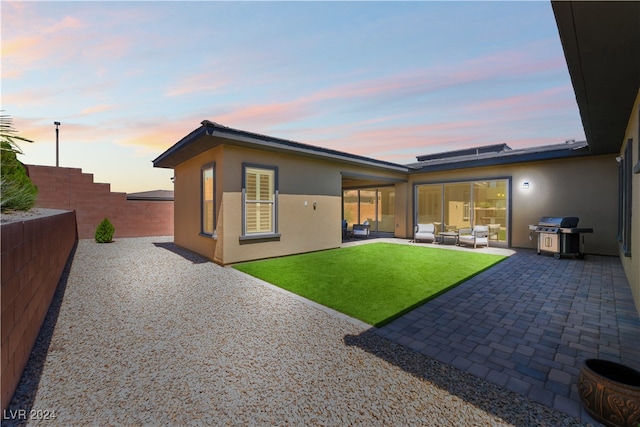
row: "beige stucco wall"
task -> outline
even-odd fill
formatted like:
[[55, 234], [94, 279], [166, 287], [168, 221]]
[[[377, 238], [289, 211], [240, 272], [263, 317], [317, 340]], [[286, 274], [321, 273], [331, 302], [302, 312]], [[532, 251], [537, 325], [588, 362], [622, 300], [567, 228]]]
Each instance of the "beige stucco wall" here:
[[[341, 208], [341, 198], [336, 196], [279, 194], [278, 199], [278, 231], [281, 236], [279, 241], [240, 241], [242, 213], [241, 193], [228, 193], [223, 194], [223, 227], [222, 245], [224, 252], [223, 259], [215, 261], [225, 264], [235, 263], [245, 261], [314, 251], [339, 247], [341, 243], [341, 231], [338, 220]], [[316, 209], [312, 209], [315, 201]]]
[[[244, 261], [333, 248], [341, 246], [342, 187], [343, 173], [379, 176], [383, 179], [398, 179], [402, 174], [336, 162], [233, 146], [220, 146], [176, 166], [175, 199], [175, 243], [221, 264], [228, 264]], [[278, 172], [278, 231], [281, 239], [274, 241], [248, 241], [239, 239], [242, 233], [242, 210], [241, 195], [243, 163], [276, 167]], [[200, 235], [200, 173], [202, 166], [215, 161], [216, 211], [216, 239]], [[401, 211], [402, 219], [397, 225], [399, 229], [404, 229], [405, 208], [398, 209], [398, 205], [406, 199], [406, 195], [398, 198], [396, 209]]]
[[[640, 173], [634, 173], [632, 179], [632, 193], [631, 256], [626, 256], [620, 251], [620, 257], [633, 294], [635, 305], [640, 314], [640, 205]], [[632, 111], [629, 120], [625, 135], [624, 142], [620, 152], [621, 157], [624, 153], [629, 139], [633, 139], [633, 159], [632, 161], [634, 165], [640, 164], [640, 90], [639, 92]]]
[[[536, 239], [530, 240], [529, 224], [536, 224], [542, 216], [578, 216], [580, 220], [579, 227], [589, 227], [594, 229], [594, 234], [585, 234], [585, 253], [613, 255], [617, 254], [616, 236], [617, 228], [617, 211], [618, 183], [617, 166], [614, 155], [610, 155], [525, 163], [415, 175], [411, 176], [410, 185], [418, 183], [431, 183], [453, 181], [482, 180], [511, 177], [512, 188], [511, 197], [511, 247], [536, 248]], [[411, 214], [410, 226], [413, 227], [413, 193], [408, 204]], [[522, 185], [525, 181], [529, 182], [530, 188], [526, 191]]]
[[399, 183], [395, 184], [396, 199], [395, 204], [395, 219], [396, 223], [395, 234], [395, 238], [413, 238], [413, 216], [408, 209], [409, 204], [412, 199], [412, 187], [406, 182], [404, 183]]
[[[222, 182], [223, 171], [222, 158], [222, 148], [217, 148], [199, 155], [177, 166], [174, 171], [175, 180], [174, 185], [174, 242], [179, 246], [183, 247], [213, 260], [216, 249], [217, 241], [209, 236], [200, 236], [201, 226], [201, 182], [201, 168], [215, 161], [216, 200], [216, 207], [218, 211], [222, 197], [222, 193], [219, 189]], [[216, 215], [216, 221], [219, 221], [217, 210]]]
[[[402, 175], [385, 172], [377, 172], [370, 169], [336, 162], [231, 146], [225, 146], [224, 151], [224, 194], [222, 204], [223, 229], [222, 246], [215, 251], [223, 250], [225, 254], [219, 258], [216, 252], [216, 261], [225, 264], [257, 259], [335, 248], [341, 246], [342, 238], [340, 225], [342, 213], [342, 173], [377, 175], [383, 178], [397, 178]], [[250, 163], [278, 168], [278, 232], [281, 236], [279, 241], [252, 242], [239, 239], [241, 235], [242, 205], [241, 201], [242, 163]]]

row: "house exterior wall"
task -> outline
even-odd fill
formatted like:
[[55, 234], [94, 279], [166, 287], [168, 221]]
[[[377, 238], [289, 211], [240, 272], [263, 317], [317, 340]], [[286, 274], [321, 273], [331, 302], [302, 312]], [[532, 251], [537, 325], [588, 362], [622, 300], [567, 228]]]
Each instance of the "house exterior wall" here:
[[214, 176], [215, 194], [216, 228], [220, 231], [220, 207], [222, 199], [222, 193], [224, 174], [222, 158], [223, 148], [219, 147], [201, 154], [177, 166], [174, 171], [174, 243], [208, 258], [213, 260], [217, 244], [217, 240], [209, 236], [201, 235], [201, 168], [208, 164], [215, 163]]
[[[176, 244], [200, 254], [220, 264], [226, 264], [271, 257], [335, 248], [341, 246], [342, 238], [340, 225], [342, 212], [342, 172], [358, 175], [379, 176], [384, 179], [407, 178], [402, 174], [300, 156], [227, 145], [221, 145], [180, 164], [175, 169], [175, 209], [174, 240]], [[278, 207], [277, 211], [279, 240], [259, 241], [241, 240], [242, 228], [242, 183], [243, 163], [276, 167], [278, 172]], [[200, 235], [200, 171], [203, 166], [215, 162], [215, 186], [216, 238]], [[406, 207], [401, 205], [406, 201], [406, 184], [402, 185], [400, 196], [396, 200], [396, 209], [400, 214], [396, 223], [401, 238], [406, 227]]]
[[635, 167], [634, 173], [632, 177], [632, 207], [631, 230], [632, 235], [631, 240], [631, 255], [627, 256], [619, 249], [620, 258], [631, 288], [637, 310], [640, 314], [640, 262], [637, 261], [640, 257], [640, 90], [634, 104], [625, 134], [624, 142], [619, 155], [621, 156], [625, 153], [629, 140], [632, 140], [632, 162]]
[[[411, 189], [415, 184], [460, 181], [483, 180], [495, 178], [511, 178], [511, 247], [536, 248], [536, 236], [531, 241], [528, 225], [537, 223], [542, 216], [576, 216], [580, 218], [579, 227], [594, 228], [594, 234], [585, 234], [585, 253], [616, 255], [618, 251], [616, 242], [617, 224], [617, 205], [618, 191], [617, 166], [614, 155], [585, 157], [505, 165], [412, 175], [410, 179]], [[413, 212], [414, 196], [412, 191], [407, 205], [411, 214], [411, 225], [414, 221]], [[523, 189], [524, 181], [529, 182], [529, 189]]]
[[405, 182], [395, 184], [396, 197], [395, 206], [395, 238], [413, 238], [413, 216], [410, 212], [409, 207], [412, 202], [412, 186]]
[[[214, 261], [225, 264], [339, 247], [341, 243], [340, 217], [341, 213], [341, 180], [339, 168], [329, 162], [270, 152], [229, 146], [224, 146], [224, 194], [222, 204], [222, 225], [218, 240], [222, 242], [221, 248], [217, 248]], [[242, 184], [243, 162], [278, 168], [278, 192], [277, 209], [278, 233], [282, 236], [276, 241], [241, 241], [242, 227]]]

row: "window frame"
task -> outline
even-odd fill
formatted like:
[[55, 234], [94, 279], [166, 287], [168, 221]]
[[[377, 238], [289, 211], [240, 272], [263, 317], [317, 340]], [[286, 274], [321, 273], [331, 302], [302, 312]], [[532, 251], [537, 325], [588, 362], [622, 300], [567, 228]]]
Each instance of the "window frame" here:
[[[239, 238], [240, 242], [244, 243], [279, 240], [280, 236], [278, 229], [278, 197], [279, 193], [278, 180], [278, 167], [276, 166], [243, 162], [242, 165], [242, 217], [241, 234]], [[249, 201], [247, 199], [247, 173], [249, 169], [262, 170], [272, 172], [273, 180], [273, 187], [272, 200], [261, 199]], [[266, 232], [248, 232], [247, 227], [247, 207], [249, 203], [271, 203], [272, 229]]]
[[627, 139], [627, 145], [619, 165], [619, 189], [618, 232], [618, 239], [621, 251], [625, 257], [631, 257], [631, 243], [632, 235], [631, 231], [632, 223], [632, 202], [633, 192], [632, 188], [634, 169], [632, 165], [633, 147], [633, 138]]
[[506, 185], [504, 197], [505, 221], [505, 227], [506, 235], [504, 239], [499, 239], [497, 246], [512, 247], [513, 201], [513, 178], [511, 175], [501, 176], [484, 176], [468, 179], [459, 180], [455, 179], [451, 180], [436, 180], [416, 181], [413, 185], [413, 223], [415, 228], [419, 221], [419, 211], [420, 207], [419, 198], [419, 187], [424, 185], [441, 187], [440, 195], [441, 199], [440, 205], [441, 219], [442, 225], [440, 231], [447, 231], [444, 227], [445, 221], [445, 203], [447, 199], [445, 184], [469, 184], [470, 188], [470, 193], [469, 198], [470, 202], [469, 211], [471, 214], [469, 220], [477, 225], [475, 211], [475, 199], [475, 183], [483, 181], [504, 181]]
[[[639, 108], [638, 115], [638, 125], [637, 146], [637, 152], [636, 163], [633, 169], [633, 173], [635, 174], [639, 174], [640, 172], [640, 110]], [[632, 142], [630, 139], [629, 143], [632, 144]]]
[[[200, 170], [200, 196], [199, 194], [200, 202], [200, 236], [216, 238], [216, 191], [215, 162], [211, 162], [202, 166]], [[211, 231], [206, 230], [205, 223], [206, 219], [205, 216], [205, 204], [208, 202], [205, 199], [205, 171], [211, 170], [212, 179], [213, 181], [211, 199], [212, 218]]]

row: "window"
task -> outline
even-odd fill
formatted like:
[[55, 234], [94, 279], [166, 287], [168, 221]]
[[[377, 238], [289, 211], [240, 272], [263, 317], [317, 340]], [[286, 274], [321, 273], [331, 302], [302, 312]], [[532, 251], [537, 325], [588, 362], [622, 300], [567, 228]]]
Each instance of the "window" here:
[[210, 164], [203, 167], [201, 171], [201, 233], [205, 235], [212, 236], [214, 235], [215, 225], [214, 197], [215, 193], [214, 178], [214, 164]]
[[244, 171], [243, 182], [243, 236], [254, 236], [273, 235], [277, 234], [277, 218], [276, 214], [277, 200], [277, 168], [249, 165], [245, 164], [243, 167]]
[[633, 179], [632, 166], [633, 140], [629, 139], [622, 159], [619, 165], [619, 182], [620, 186], [619, 197], [618, 238], [621, 245], [621, 250], [625, 256], [631, 256], [631, 248], [632, 204], [632, 183]]

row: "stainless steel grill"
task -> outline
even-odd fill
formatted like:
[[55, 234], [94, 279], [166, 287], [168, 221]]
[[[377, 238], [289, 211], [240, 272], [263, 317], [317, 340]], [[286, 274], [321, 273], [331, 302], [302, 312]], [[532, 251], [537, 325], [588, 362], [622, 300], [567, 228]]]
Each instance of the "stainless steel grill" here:
[[552, 253], [558, 260], [561, 256], [568, 255], [572, 255], [580, 258], [584, 258], [584, 237], [580, 234], [593, 233], [593, 228], [577, 228], [579, 217], [542, 217], [539, 221], [537, 225], [530, 226], [530, 230], [534, 231], [537, 235], [537, 250], [539, 255], [543, 252]]

